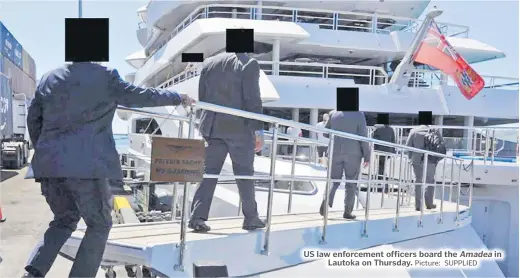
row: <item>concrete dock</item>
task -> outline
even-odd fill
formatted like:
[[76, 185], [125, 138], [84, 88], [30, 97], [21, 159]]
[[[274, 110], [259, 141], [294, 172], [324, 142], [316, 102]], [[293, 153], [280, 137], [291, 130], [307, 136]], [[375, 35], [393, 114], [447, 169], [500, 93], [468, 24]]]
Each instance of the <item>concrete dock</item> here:
[[[42, 238], [50, 220], [52, 219], [52, 214], [44, 198], [41, 194], [40, 184], [31, 179], [29, 180], [24, 179], [27, 171], [27, 166], [22, 169], [17, 171], [9, 170], [1, 170], [0, 195], [0, 203], [6, 222], [0, 223], [0, 256], [2, 260], [0, 263], [0, 277], [22, 277], [25, 272], [24, 268], [31, 253]], [[46, 277], [68, 277], [72, 262], [60, 256], [59, 255]], [[116, 270], [118, 277], [127, 277], [126, 273], [122, 267]], [[96, 277], [105, 277], [104, 271], [100, 270]]]

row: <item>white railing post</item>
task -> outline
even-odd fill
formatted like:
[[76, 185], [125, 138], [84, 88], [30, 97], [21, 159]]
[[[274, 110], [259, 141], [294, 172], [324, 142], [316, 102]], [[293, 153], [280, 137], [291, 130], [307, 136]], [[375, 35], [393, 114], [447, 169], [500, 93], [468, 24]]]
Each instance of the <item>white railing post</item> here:
[[[439, 225], [441, 223], [443, 223], [443, 210], [445, 190], [445, 180], [446, 160], [448, 159], [444, 158], [443, 161], [443, 168], [442, 179], [441, 194], [440, 213], [438, 221]], [[452, 166], [455, 161], [456, 160], [452, 160]]]
[[399, 165], [400, 167], [399, 171], [398, 184], [398, 190], [396, 204], [396, 215], [395, 217], [393, 231], [395, 232], [399, 232], [398, 223], [400, 208], [400, 204], [402, 196], [401, 195], [401, 189], [403, 177], [403, 170], [404, 154], [404, 150], [400, 150], [400, 161]]
[[[181, 226], [180, 241], [176, 247], [179, 248], [179, 252], [178, 263], [173, 266], [176, 271], [184, 271], [183, 260], [184, 260], [186, 245], [186, 235], [188, 226], [189, 216], [190, 215], [188, 207], [188, 203], [189, 203], [188, 199], [190, 192], [189, 188], [191, 184], [187, 182], [184, 182], [182, 210], [181, 215]], [[190, 113], [189, 127], [188, 138], [191, 139], [194, 137], [194, 132], [195, 126], [194, 128], [196, 114], [195, 112], [196, 110], [192, 107], [190, 107]]]
[[264, 236], [264, 241], [263, 248], [260, 253], [264, 255], [269, 255], [269, 249], [270, 237], [272, 221], [272, 209], [274, 193], [274, 188], [276, 180], [275, 181], [276, 169], [276, 163], [275, 165], [276, 160], [278, 143], [278, 136], [279, 124], [275, 123], [273, 131], [273, 135], [271, 153], [270, 176], [270, 184], [268, 196], [267, 213], [266, 226], [266, 230]]
[[[368, 177], [367, 186], [367, 190], [365, 206], [365, 219], [363, 224], [363, 228], [361, 236], [364, 237], [368, 237], [367, 230], [367, 226], [369, 218], [370, 202], [371, 191], [372, 175], [373, 168], [372, 165], [375, 164], [371, 161], [369, 161]], [[374, 144], [372, 141], [370, 144], [370, 154], [373, 154], [374, 150]]]
[[[293, 145], [292, 161], [291, 170], [291, 178], [294, 179], [295, 169], [296, 160], [297, 146], [297, 140], [294, 140]], [[294, 180], [290, 180], [289, 194], [288, 207], [287, 212], [290, 213], [291, 213], [292, 206], [293, 188]]]
[[[426, 180], [427, 175], [428, 161], [428, 156], [427, 152], [424, 156], [422, 172], [421, 190], [420, 211], [420, 215], [418, 225], [418, 227], [423, 227], [423, 219], [425, 203], [425, 191], [427, 187], [427, 178]], [[418, 183], [417, 179], [415, 182]], [[417, 207], [417, 204], [414, 205]]]
[[334, 134], [330, 134], [329, 139], [329, 153], [327, 169], [327, 177], [326, 184], [323, 201], [324, 209], [323, 222], [322, 233], [321, 238], [319, 242], [321, 244], [326, 244], [326, 230], [328, 223], [329, 200], [330, 196], [331, 186], [331, 173], [333, 156], [334, 146], [335, 137]]

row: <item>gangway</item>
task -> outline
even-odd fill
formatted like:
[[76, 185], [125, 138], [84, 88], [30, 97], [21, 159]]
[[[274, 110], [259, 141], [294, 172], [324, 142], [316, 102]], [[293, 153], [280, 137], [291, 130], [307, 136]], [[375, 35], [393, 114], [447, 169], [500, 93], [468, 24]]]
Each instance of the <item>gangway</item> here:
[[[198, 102], [187, 116], [169, 115], [122, 107], [117, 109], [132, 113], [181, 122], [189, 125], [189, 139], [194, 137], [197, 110], [202, 109], [271, 123], [275, 126], [272, 140], [270, 174], [264, 176], [204, 175], [205, 178], [231, 178], [265, 180], [270, 181], [266, 218], [266, 230], [247, 232], [241, 229], [242, 217], [231, 217], [212, 219], [207, 222], [213, 229], [205, 234], [189, 232], [187, 226], [189, 216], [188, 199], [195, 184], [183, 183], [182, 208], [181, 220], [133, 224], [117, 224], [113, 226], [107, 244], [102, 265], [106, 268], [108, 277], [114, 276], [113, 266], [135, 267], [137, 277], [147, 276], [174, 277], [193, 277], [192, 264], [201, 261], [220, 261], [227, 265], [230, 276], [252, 275], [303, 263], [300, 253], [303, 248], [318, 247], [322, 249], [347, 249], [355, 250], [447, 232], [469, 225], [471, 221], [470, 210], [474, 184], [470, 184], [468, 207], [460, 204], [459, 194], [445, 198], [445, 192], [452, 189], [460, 191], [460, 172], [443, 175], [442, 184], [427, 184], [425, 179], [416, 183], [410, 180], [408, 161], [404, 152], [418, 152], [424, 154], [425, 164], [431, 156], [440, 156], [446, 161], [462, 161], [459, 158], [377, 140], [370, 138], [313, 126], [296, 122], [201, 102]], [[373, 153], [375, 144], [392, 147], [398, 150], [398, 157], [394, 161], [397, 165], [393, 180], [372, 180], [375, 163], [369, 163], [367, 178], [357, 180], [331, 179], [330, 167], [332, 160], [328, 161], [327, 177], [276, 174], [278, 125], [295, 127], [313, 132], [330, 133], [329, 150], [333, 151], [335, 137], [339, 137], [368, 142]], [[301, 180], [325, 180], [326, 186], [322, 192], [324, 201], [328, 204], [329, 192], [332, 182], [348, 182], [366, 186], [367, 191], [364, 199], [354, 212], [359, 216], [358, 220], [348, 221], [342, 218], [342, 211], [330, 211], [327, 205], [323, 217], [316, 213], [289, 213], [281, 215], [273, 215], [274, 180], [296, 181]], [[416, 211], [411, 197], [406, 204], [403, 200], [410, 196], [416, 186], [421, 189], [423, 198], [426, 186], [432, 186], [441, 191], [441, 199], [435, 200], [437, 208], [429, 211], [422, 205], [420, 211]], [[382, 183], [392, 183], [397, 189], [391, 206], [378, 206], [378, 202], [371, 203], [371, 199], [381, 193], [372, 193], [372, 187]], [[77, 230], [60, 251], [73, 259], [84, 233], [84, 230]], [[426, 167], [423, 167], [423, 177], [426, 177]], [[451, 176], [448, 181], [444, 176]]]

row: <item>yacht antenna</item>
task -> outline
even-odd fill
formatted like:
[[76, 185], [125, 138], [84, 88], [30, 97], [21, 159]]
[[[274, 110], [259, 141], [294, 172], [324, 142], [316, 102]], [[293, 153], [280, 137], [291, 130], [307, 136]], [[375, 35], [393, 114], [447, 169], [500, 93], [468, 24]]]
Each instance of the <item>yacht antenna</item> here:
[[408, 85], [411, 74], [415, 68], [413, 64], [413, 56], [416, 52], [420, 46], [422, 41], [426, 35], [429, 30], [429, 27], [434, 18], [442, 14], [442, 10], [438, 10], [435, 5], [434, 8], [429, 12], [427, 14], [421, 26], [415, 36], [410, 47], [409, 47], [400, 64], [396, 68], [393, 74], [389, 83], [399, 85], [399, 89]]

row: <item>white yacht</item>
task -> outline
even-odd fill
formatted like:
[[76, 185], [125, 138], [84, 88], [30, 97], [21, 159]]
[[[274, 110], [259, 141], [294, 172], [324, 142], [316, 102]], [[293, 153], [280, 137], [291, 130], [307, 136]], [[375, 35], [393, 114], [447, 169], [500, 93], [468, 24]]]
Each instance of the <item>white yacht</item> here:
[[[203, 53], [204, 57], [214, 56], [225, 48], [225, 30], [231, 28], [255, 29], [255, 43], [266, 45], [272, 51], [258, 58], [262, 69], [260, 84], [264, 107], [265, 121], [303, 128], [303, 138], [293, 138], [279, 133], [272, 141], [283, 138], [299, 146], [301, 151], [292, 156], [277, 155], [278, 150], [255, 157], [257, 197], [260, 214], [268, 217], [267, 231], [246, 234], [239, 231], [236, 220], [221, 218], [238, 215], [240, 204], [238, 193], [233, 183], [231, 161], [227, 159], [216, 191], [211, 213], [216, 232], [208, 235], [186, 234], [185, 226], [176, 219], [172, 221], [115, 226], [105, 254], [106, 275], [111, 275], [114, 265], [138, 265], [138, 271], [160, 276], [193, 276], [192, 264], [201, 260], [220, 260], [227, 265], [230, 276], [380, 276], [384, 270], [342, 268], [338, 270], [326, 268], [323, 262], [305, 263], [299, 255], [303, 248], [314, 247], [363, 251], [397, 249], [430, 249], [435, 248], [502, 249], [506, 259], [484, 262], [479, 268], [423, 269], [398, 267], [391, 271], [395, 277], [483, 277], [518, 277], [518, 79], [484, 76], [486, 87], [471, 101], [466, 100], [445, 74], [425, 65], [416, 65], [406, 88], [396, 88], [388, 79], [404, 56], [422, 23], [419, 18], [430, 1], [152, 1], [138, 10], [139, 26], [137, 37], [143, 48], [127, 57], [127, 62], [137, 70], [126, 79], [137, 85], [176, 89], [198, 99], [198, 72], [181, 61], [181, 53]], [[389, 155], [374, 152], [372, 162], [360, 178], [356, 210], [359, 221], [339, 221], [344, 194], [337, 194], [328, 219], [319, 216], [318, 209], [327, 186], [327, 167], [315, 162], [315, 146], [320, 143], [312, 139], [322, 115], [334, 109], [337, 87], [359, 87], [360, 110], [366, 112], [368, 124], [373, 127], [377, 113], [389, 113], [396, 132], [397, 142], [402, 146], [410, 129], [417, 124], [417, 111], [432, 111], [436, 126], [442, 129], [449, 148], [448, 156], [438, 164], [436, 176], [436, 194], [437, 210], [417, 213], [413, 208], [413, 175], [403, 149], [388, 160], [384, 172], [393, 190], [386, 194], [374, 180], [377, 155]], [[145, 181], [149, 179], [151, 136], [189, 137], [188, 114], [183, 108], [162, 107], [143, 110], [121, 109], [118, 117], [128, 121], [130, 144], [127, 164], [133, 167], [131, 179]], [[471, 38], [469, 27], [438, 22], [439, 27], [452, 46], [470, 63], [502, 58], [505, 54], [492, 46]], [[166, 205], [176, 209], [185, 194], [192, 194], [195, 185], [183, 187], [165, 185], [154, 190], [173, 191], [172, 202]], [[253, 117], [233, 110], [202, 103], [198, 108]], [[83, 234], [78, 231], [63, 250], [72, 254]], [[199, 138], [195, 123], [193, 138]], [[166, 191], [155, 195], [172, 195]]]

